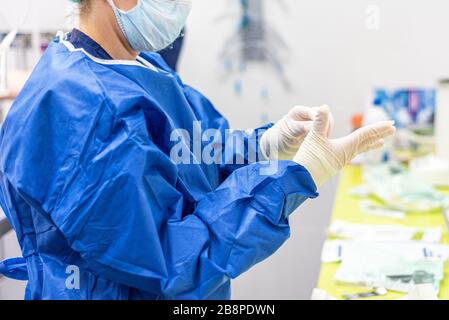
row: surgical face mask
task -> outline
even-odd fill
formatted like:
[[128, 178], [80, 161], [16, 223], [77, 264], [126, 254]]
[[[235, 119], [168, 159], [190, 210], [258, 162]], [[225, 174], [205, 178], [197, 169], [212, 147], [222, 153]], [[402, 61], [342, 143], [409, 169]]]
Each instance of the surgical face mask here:
[[117, 18], [118, 23], [122, 31], [132, 48], [137, 52], [144, 51], [148, 51], [157, 52], [171, 45], [179, 36], [186, 23], [187, 18], [191, 10], [192, 4], [191, 0], [138, 0], [138, 4], [132, 9], [128, 11], [124, 11], [116, 7], [113, 0], [107, 0], [112, 7]]

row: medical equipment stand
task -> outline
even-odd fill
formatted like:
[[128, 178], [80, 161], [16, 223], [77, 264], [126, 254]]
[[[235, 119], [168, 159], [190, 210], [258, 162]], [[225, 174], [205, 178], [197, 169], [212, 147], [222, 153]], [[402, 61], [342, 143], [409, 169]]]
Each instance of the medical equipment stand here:
[[[0, 261], [4, 259], [5, 257], [5, 253], [4, 242], [3, 238], [6, 234], [12, 230], [12, 228], [5, 216], [2, 217], [2, 213], [0, 213]], [[1, 279], [1, 274], [0, 277]], [[0, 210], [1, 212], [1, 208]]]

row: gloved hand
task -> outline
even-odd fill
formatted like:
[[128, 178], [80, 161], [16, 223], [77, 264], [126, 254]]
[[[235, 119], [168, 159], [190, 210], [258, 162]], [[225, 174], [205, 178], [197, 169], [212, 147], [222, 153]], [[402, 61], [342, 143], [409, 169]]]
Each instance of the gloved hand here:
[[11, 91], [6, 93], [0, 94], [0, 101], [5, 100], [14, 100], [17, 96], [17, 92]]
[[312, 129], [305, 139], [293, 160], [306, 168], [310, 173], [318, 188], [335, 175], [345, 166], [359, 154], [372, 150], [380, 148], [384, 145], [384, 138], [391, 136], [396, 132], [393, 121], [380, 122], [360, 129], [343, 138], [337, 139], [329, 139], [327, 136], [330, 120], [330, 110], [328, 106], [319, 107]]
[[[302, 106], [298, 106], [293, 108], [290, 112], [279, 121], [262, 136], [260, 143], [260, 150], [263, 156], [267, 160], [292, 160], [312, 127], [318, 108], [306, 107]], [[331, 114], [329, 120], [329, 125], [326, 129], [326, 136], [329, 136], [333, 126], [333, 118]]]

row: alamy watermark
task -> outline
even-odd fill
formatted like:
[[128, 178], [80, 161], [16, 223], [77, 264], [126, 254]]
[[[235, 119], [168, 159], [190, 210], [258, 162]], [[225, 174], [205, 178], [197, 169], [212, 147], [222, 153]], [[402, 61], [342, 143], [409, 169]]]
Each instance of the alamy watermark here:
[[369, 30], [375, 31], [380, 30], [381, 26], [381, 10], [380, 6], [376, 5], [370, 5], [366, 8], [365, 12], [366, 16], [365, 23], [365, 27]]
[[78, 266], [72, 265], [70, 265], [66, 267], [66, 271], [65, 271], [67, 275], [65, 283], [66, 288], [69, 290], [79, 290], [80, 288], [80, 270]]
[[[202, 130], [202, 123], [198, 121], [192, 124], [193, 130], [177, 129], [172, 131], [170, 135], [171, 148], [170, 149], [170, 159], [177, 165], [197, 165], [201, 164], [210, 165], [246, 165], [253, 164], [257, 162], [261, 163], [260, 169], [257, 174], [270, 176], [276, 173], [279, 168], [279, 161], [267, 161], [262, 154], [259, 146], [260, 138], [267, 130], [260, 129], [244, 131], [234, 130], [226, 130], [212, 129]], [[81, 286], [81, 279], [80, 268], [75, 265], [68, 265], [65, 270], [66, 275], [65, 286], [68, 290], [79, 290]], [[277, 146], [270, 146], [271, 150], [271, 155], [276, 155]]]
[[[278, 169], [278, 162], [274, 161], [266, 161], [259, 148], [260, 138], [267, 130], [260, 129], [243, 131], [239, 130], [231, 130], [207, 129], [203, 130], [201, 121], [194, 121], [192, 124], [192, 132], [185, 129], [176, 129], [171, 132], [170, 139], [172, 146], [170, 150], [170, 159], [177, 165], [197, 165], [201, 164], [210, 165], [240, 165], [253, 164], [257, 162], [263, 162], [259, 174], [264, 175], [272, 175], [276, 173]], [[271, 148], [277, 150], [276, 146]]]

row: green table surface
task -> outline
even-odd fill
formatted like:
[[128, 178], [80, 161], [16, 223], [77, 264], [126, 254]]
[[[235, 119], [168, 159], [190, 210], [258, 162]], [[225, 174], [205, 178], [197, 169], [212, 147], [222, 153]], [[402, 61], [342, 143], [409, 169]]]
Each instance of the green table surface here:
[[[446, 222], [442, 212], [434, 212], [414, 214], [408, 214], [406, 218], [402, 220], [397, 220], [369, 215], [363, 213], [360, 208], [360, 203], [363, 199], [351, 196], [349, 193], [350, 189], [363, 183], [361, 168], [353, 166], [345, 169], [342, 174], [337, 191], [331, 222], [337, 220], [342, 220], [347, 222], [363, 224], [385, 224], [415, 227], [436, 227], [441, 226], [443, 229], [443, 243], [449, 244], [449, 234]], [[325, 290], [329, 294], [337, 298], [342, 299], [344, 294], [350, 294], [364, 292], [371, 289], [364, 287], [359, 287], [354, 285], [337, 283], [334, 278], [340, 263], [323, 263], [321, 267], [318, 288]], [[441, 288], [439, 296], [440, 299], [449, 300], [449, 263], [445, 264], [445, 278], [441, 284]], [[405, 294], [393, 292], [389, 292], [386, 296], [371, 298], [379, 300], [392, 300], [402, 298]], [[449, 189], [440, 189], [444, 192], [449, 194]]]

